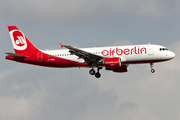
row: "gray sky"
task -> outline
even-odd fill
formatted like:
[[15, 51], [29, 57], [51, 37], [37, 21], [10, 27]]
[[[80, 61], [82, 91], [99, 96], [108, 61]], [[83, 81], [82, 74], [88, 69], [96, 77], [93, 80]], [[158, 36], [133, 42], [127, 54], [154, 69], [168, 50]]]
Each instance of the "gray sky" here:
[[[33, 0], [29, 1], [19, 0], [0, 0], [0, 48], [1, 54], [0, 61], [0, 119], [7, 120], [50, 120], [48, 119], [57, 120], [61, 119], [64, 120], [117, 120], [121, 119], [126, 120], [180, 120], [180, 98], [179, 93], [180, 89], [179, 72], [180, 68], [179, 64], [180, 58], [179, 54], [180, 50], [180, 33], [180, 0], [135, 0], [71, 0], [67, 1], [63, 0]], [[150, 73], [150, 65], [130, 65], [128, 73], [119, 74], [109, 71], [101, 70], [102, 76], [99, 80], [88, 74], [89, 69], [84, 68], [78, 69], [79, 68], [60, 69], [40, 67], [4, 60], [5, 56], [4, 52], [14, 52], [7, 28], [8, 25], [17, 25], [33, 43], [40, 49], [60, 49], [59, 43], [68, 44], [79, 47], [87, 47], [132, 44], [141, 44], [150, 43], [163, 45], [167, 47], [172, 51], [176, 53], [176, 58], [167, 62], [155, 64], [156, 74]]]

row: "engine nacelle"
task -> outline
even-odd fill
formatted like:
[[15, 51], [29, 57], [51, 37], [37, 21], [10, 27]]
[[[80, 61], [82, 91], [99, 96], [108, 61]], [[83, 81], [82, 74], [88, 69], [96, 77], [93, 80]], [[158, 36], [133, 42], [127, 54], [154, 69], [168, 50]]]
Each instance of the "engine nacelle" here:
[[103, 61], [104, 66], [108, 68], [117, 68], [121, 67], [121, 59], [119, 57], [115, 57], [113, 58], [105, 58]]
[[127, 72], [128, 70], [128, 66], [126, 65], [121, 65], [121, 67], [112, 69], [113, 72], [119, 72], [119, 73], [123, 72]]

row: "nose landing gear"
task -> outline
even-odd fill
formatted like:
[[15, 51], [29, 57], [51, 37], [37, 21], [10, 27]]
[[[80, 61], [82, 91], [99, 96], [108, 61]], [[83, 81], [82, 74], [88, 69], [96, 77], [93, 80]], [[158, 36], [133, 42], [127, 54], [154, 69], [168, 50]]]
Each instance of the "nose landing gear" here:
[[151, 73], [155, 73], [155, 69], [153, 69], [153, 63], [150, 63], [151, 69]]

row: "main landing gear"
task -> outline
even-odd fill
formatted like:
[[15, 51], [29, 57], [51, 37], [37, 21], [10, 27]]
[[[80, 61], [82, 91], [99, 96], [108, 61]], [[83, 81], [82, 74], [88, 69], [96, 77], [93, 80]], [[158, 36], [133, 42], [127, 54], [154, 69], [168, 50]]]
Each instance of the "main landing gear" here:
[[150, 63], [151, 68], [151, 72], [154, 73], [155, 73], [155, 69], [153, 69], [153, 63]]
[[89, 72], [91, 75], [95, 75], [96, 78], [100, 78], [101, 76], [101, 74], [99, 72], [100, 69], [102, 69], [102, 67], [98, 67], [97, 70], [97, 72], [94, 72], [96, 71], [92, 68]]

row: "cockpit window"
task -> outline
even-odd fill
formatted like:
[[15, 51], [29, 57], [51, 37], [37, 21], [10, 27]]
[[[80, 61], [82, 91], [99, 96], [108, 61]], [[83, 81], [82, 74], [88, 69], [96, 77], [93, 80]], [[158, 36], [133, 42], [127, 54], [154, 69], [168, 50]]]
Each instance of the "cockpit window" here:
[[166, 48], [161, 48], [158, 50], [162, 51], [166, 51], [164, 50], [168, 51], [168, 49]]

